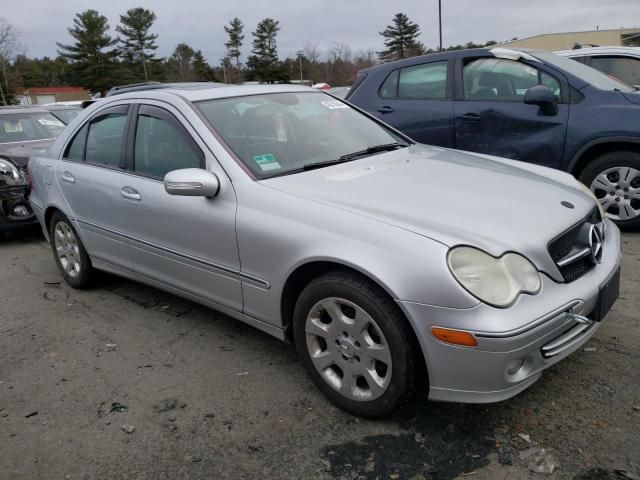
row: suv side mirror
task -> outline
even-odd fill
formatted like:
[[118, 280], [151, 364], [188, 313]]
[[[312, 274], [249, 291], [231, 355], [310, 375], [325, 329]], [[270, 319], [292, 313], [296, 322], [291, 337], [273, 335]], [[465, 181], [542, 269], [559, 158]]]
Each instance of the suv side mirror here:
[[214, 173], [198, 168], [187, 168], [168, 172], [164, 178], [164, 187], [166, 192], [171, 195], [188, 196], [202, 196], [212, 198], [218, 194], [220, 187], [220, 183], [218, 178]]
[[543, 85], [538, 85], [528, 89], [525, 94], [524, 99], [524, 104], [534, 105], [538, 105], [544, 114], [550, 116], [555, 116], [558, 112], [558, 103], [557, 99], [551, 90], [547, 87]]

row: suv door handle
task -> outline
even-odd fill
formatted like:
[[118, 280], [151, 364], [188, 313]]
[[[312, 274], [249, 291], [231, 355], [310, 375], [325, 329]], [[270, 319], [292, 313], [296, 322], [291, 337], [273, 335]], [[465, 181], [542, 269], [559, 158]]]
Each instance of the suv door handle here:
[[386, 105], [385, 106], [381, 106], [377, 107], [377, 111], [381, 113], [390, 113], [394, 111], [394, 108], [390, 106]]
[[71, 184], [75, 183], [75, 179], [73, 175], [70, 172], [66, 171], [62, 173], [61, 178], [64, 181]]
[[473, 113], [468, 113], [466, 114], [461, 115], [458, 117], [467, 122], [477, 122], [481, 120], [481, 116], [477, 114]]
[[131, 200], [139, 201], [141, 200], [141, 196], [138, 191], [131, 187], [127, 186], [126, 186], [121, 189], [121, 194], [123, 198]]

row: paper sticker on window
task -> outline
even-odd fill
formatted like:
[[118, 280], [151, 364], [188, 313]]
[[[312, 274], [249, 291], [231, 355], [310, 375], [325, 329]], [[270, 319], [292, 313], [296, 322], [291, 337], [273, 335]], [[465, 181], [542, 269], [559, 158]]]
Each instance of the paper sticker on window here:
[[40, 118], [38, 121], [41, 125], [46, 126], [50, 126], [64, 128], [65, 125], [61, 122], [57, 120], [53, 119]]
[[339, 101], [335, 100], [330, 100], [326, 101], [321, 101], [321, 104], [330, 109], [338, 109], [347, 108], [349, 107], [345, 104]]
[[260, 155], [254, 156], [254, 160], [259, 167], [264, 172], [281, 169], [281, 166], [274, 156], [271, 154], [264, 154]]
[[4, 121], [4, 129], [6, 133], [12, 133], [23, 132], [23, 127], [21, 122], [19, 121], [14, 122], [10, 121]]

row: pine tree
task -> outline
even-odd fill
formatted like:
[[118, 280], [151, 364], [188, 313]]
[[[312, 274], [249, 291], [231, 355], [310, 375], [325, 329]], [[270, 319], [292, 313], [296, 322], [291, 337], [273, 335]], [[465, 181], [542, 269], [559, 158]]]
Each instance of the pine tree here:
[[155, 61], [154, 52], [158, 48], [155, 42], [159, 35], [149, 32], [156, 19], [155, 13], [150, 10], [139, 7], [127, 10], [126, 15], [121, 15], [120, 20], [121, 24], [116, 27], [116, 31], [122, 35], [121, 44], [122, 56], [126, 63], [133, 65], [137, 64], [142, 66], [143, 80], [149, 81], [149, 71], [148, 64]]
[[119, 54], [118, 48], [113, 48], [119, 40], [112, 37], [107, 33], [110, 27], [106, 17], [101, 15], [95, 10], [90, 9], [75, 15], [72, 27], [67, 30], [76, 42], [69, 45], [57, 43], [59, 55], [71, 63], [74, 75], [78, 83], [94, 92], [99, 92], [103, 95], [110, 88], [118, 83], [118, 73], [119, 65], [117, 61]]
[[195, 81], [210, 81], [214, 82], [218, 80], [217, 79], [214, 72], [212, 68], [205, 59], [201, 51], [199, 50], [194, 53], [191, 64]]
[[252, 48], [252, 54], [247, 61], [247, 66], [253, 71], [253, 75], [261, 82], [272, 83], [280, 77], [282, 69], [278, 59], [276, 35], [280, 29], [278, 21], [268, 18], [266, 18], [257, 25], [256, 31], [252, 33], [253, 37]]
[[417, 40], [421, 32], [418, 24], [411, 22], [407, 16], [403, 13], [399, 13], [394, 16], [392, 25], [388, 25], [384, 31], [379, 33], [385, 38], [384, 44], [387, 48], [383, 51], [377, 53], [382, 61], [388, 61], [400, 59], [421, 54], [424, 49], [423, 45]]
[[243, 44], [244, 37], [243, 33], [244, 23], [237, 17], [230, 21], [229, 27], [225, 26], [224, 29], [228, 36], [228, 41], [224, 44], [227, 49], [227, 54], [230, 58], [235, 59], [236, 67], [240, 69], [240, 65], [241, 48]]

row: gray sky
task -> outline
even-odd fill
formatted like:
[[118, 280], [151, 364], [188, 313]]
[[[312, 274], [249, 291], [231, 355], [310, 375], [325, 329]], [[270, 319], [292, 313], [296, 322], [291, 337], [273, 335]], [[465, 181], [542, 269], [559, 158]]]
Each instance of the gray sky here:
[[[225, 33], [222, 27], [236, 15], [245, 23], [244, 56], [250, 51], [251, 33], [262, 18], [270, 17], [280, 21], [281, 30], [278, 37], [279, 53], [282, 58], [292, 54], [306, 43], [316, 44], [324, 51], [335, 41], [348, 43], [354, 51], [371, 48], [381, 50], [382, 42], [379, 32], [389, 23], [395, 13], [403, 12], [422, 27], [421, 41], [428, 47], [436, 47], [438, 42], [437, 0], [398, 0], [391, 2], [356, 0], [326, 0], [285, 2], [272, 0], [233, 0], [229, 1], [193, 0], [95, 0], [91, 3], [84, 0], [4, 0], [0, 15], [16, 27], [29, 56], [56, 56], [56, 41], [70, 42], [67, 27], [71, 25], [74, 13], [89, 8], [96, 9], [108, 18], [113, 31], [119, 20], [119, 15], [131, 7], [142, 6], [153, 10], [158, 18], [154, 30], [158, 34], [159, 56], [168, 56], [177, 43], [185, 42], [202, 51], [210, 62], [216, 64], [224, 54]], [[520, 38], [541, 33], [615, 28], [640, 26], [640, 0], [443, 0], [443, 42], [445, 46], [469, 41], [506, 40], [516, 36]]]

